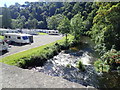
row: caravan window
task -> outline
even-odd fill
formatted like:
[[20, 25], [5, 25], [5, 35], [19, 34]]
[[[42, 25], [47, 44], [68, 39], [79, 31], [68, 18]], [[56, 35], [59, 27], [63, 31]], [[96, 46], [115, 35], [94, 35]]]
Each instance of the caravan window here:
[[17, 39], [21, 39], [21, 37], [17, 37]]
[[3, 45], [5, 45], [5, 42], [3, 42]]
[[11, 36], [8, 37], [11, 38]]
[[26, 36], [21, 37], [24, 39], [22, 40], [25, 40], [29, 38]]
[[7, 38], [7, 36], [4, 37]]

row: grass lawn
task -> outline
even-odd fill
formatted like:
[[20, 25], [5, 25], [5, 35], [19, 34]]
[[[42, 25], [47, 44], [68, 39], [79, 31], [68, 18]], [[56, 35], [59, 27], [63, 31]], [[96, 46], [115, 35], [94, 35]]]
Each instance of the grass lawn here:
[[[44, 58], [48, 56], [49, 54], [53, 53], [56, 48], [55, 43], [58, 43], [59, 45], [63, 45], [65, 41], [65, 37], [64, 37], [60, 40], [58, 40], [49, 44], [48, 44], [34, 48], [21, 52], [15, 54], [5, 57], [4, 58], [0, 60], [0, 62], [11, 65], [13, 65], [21, 67], [21, 65], [27, 64], [25, 63], [27, 62], [32, 62], [33, 57], [34, 59], [38, 58], [42, 58], [40, 57]], [[75, 36], [69, 35], [68, 38], [68, 42], [71, 43], [74, 37]], [[44, 49], [47, 48], [48, 48], [49, 46], [49, 49]]]
[[4, 38], [5, 37], [0, 35], [0, 39], [2, 39], [3, 41]]
[[40, 35], [49, 35], [46, 33], [40, 33], [42, 32], [38, 33]]

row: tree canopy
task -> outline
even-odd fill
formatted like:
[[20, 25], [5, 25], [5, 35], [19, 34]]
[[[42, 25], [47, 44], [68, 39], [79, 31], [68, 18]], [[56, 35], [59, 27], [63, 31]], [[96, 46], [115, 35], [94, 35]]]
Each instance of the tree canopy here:
[[41, 29], [59, 29], [61, 33], [65, 33], [63, 34], [70, 32], [74, 35], [76, 40], [80, 37], [80, 35], [86, 34], [90, 36], [94, 41], [96, 45], [96, 50], [101, 51], [104, 53], [103, 51], [105, 51], [111, 49], [114, 45], [115, 49], [120, 50], [119, 44], [120, 40], [120, 34], [119, 30], [120, 26], [120, 2], [46, 2], [26, 2], [22, 5], [21, 6], [18, 2], [14, 5], [8, 6], [10, 7], [5, 6], [1, 8], [0, 9], [1, 11], [2, 9], [2, 14], [0, 11], [0, 19], [2, 19], [2, 23], [1, 27], [6, 28], [16, 28]]

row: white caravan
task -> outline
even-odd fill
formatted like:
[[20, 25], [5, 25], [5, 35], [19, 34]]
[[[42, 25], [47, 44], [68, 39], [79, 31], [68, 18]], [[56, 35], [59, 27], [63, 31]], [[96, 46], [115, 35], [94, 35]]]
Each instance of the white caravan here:
[[36, 30], [32, 29], [28, 30], [30, 29], [22, 29], [22, 31], [21, 29], [22, 33], [34, 35], [37, 35], [38, 33]]
[[0, 51], [8, 51], [9, 46], [5, 41], [0, 39]]
[[47, 33], [50, 35], [58, 35], [59, 33], [59, 31], [57, 30], [46, 30], [46, 34]]
[[4, 35], [6, 33], [18, 33], [18, 30], [5, 29], [1, 28], [0, 29], [0, 35]]
[[23, 44], [26, 43], [33, 43], [33, 36], [28, 34], [14, 33], [5, 33], [4, 36], [5, 36], [5, 40], [9, 40], [9, 41]]

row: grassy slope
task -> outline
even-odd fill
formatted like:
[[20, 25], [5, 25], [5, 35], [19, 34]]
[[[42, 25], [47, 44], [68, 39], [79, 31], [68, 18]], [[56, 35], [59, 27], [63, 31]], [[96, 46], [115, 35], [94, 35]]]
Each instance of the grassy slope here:
[[5, 37], [0, 35], [0, 39], [2, 39], [3, 41], [4, 38]]
[[[25, 62], [26, 57], [28, 61], [29, 60], [31, 60], [27, 58], [31, 58], [35, 56], [39, 57], [41, 54], [44, 54], [44, 52], [48, 51], [43, 48], [45, 48], [49, 46], [49, 47], [54, 45], [56, 42], [60, 44], [63, 44], [65, 40], [65, 37], [64, 37], [60, 40], [58, 40], [49, 44], [48, 44], [34, 48], [30, 49], [26, 51], [20, 52], [6, 57], [1, 60], [0, 61], [1, 62], [6, 64], [19, 66], [20, 61], [23, 65]], [[73, 39], [73, 36], [70, 35], [68, 38], [70, 43]]]
[[37, 33], [40, 35], [47, 35], [47, 33]]

